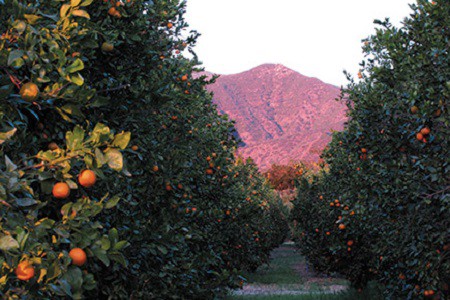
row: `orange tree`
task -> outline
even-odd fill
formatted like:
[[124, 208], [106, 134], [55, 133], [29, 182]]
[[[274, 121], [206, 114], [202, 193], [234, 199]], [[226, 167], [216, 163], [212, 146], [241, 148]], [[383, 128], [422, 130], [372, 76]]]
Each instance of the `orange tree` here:
[[80, 71], [84, 70], [84, 64], [74, 48], [83, 48], [78, 43], [87, 32], [83, 29], [84, 20], [89, 18], [81, 7], [89, 5], [90, 1], [73, 1], [64, 5], [57, 1], [36, 2], [32, 4], [15, 1], [0, 1], [0, 119], [0, 250], [0, 295], [6, 299], [16, 299], [69, 297], [78, 299], [90, 295], [96, 295], [98, 271], [105, 266], [114, 270], [127, 267], [122, 251], [129, 243], [120, 239], [117, 229], [100, 223], [98, 219], [105, 209], [113, 209], [121, 197], [102, 191], [95, 185], [98, 176], [101, 180], [108, 180], [103, 171], [110, 169], [121, 172], [123, 164], [122, 152], [128, 145], [130, 134], [123, 132], [114, 134], [107, 125], [90, 123], [85, 120], [85, 114], [89, 112], [89, 104], [96, 101], [95, 90], [85, 83]]
[[[115, 46], [95, 51], [97, 59], [90, 62], [86, 76], [100, 92], [104, 90], [105, 104], [97, 108], [93, 119], [100, 118], [110, 126], [131, 132], [133, 148], [128, 151], [133, 160], [128, 161], [128, 176], [113, 183], [104, 182], [105, 187], [124, 194], [117, 213], [109, 215], [108, 222], [118, 227], [128, 236], [133, 247], [126, 249], [131, 268], [123, 273], [110, 273], [104, 277], [105, 283], [103, 290], [116, 295], [160, 298], [195, 297], [207, 299], [226, 292], [226, 287], [236, 287], [240, 283], [239, 270], [247, 265], [232, 265], [225, 254], [230, 244], [225, 242], [240, 238], [240, 231], [224, 230], [221, 222], [229, 211], [239, 209], [238, 205], [248, 197], [248, 191], [241, 188], [244, 177], [235, 176], [234, 154], [237, 144], [233, 137], [234, 125], [224, 116], [219, 116], [205, 87], [210, 81], [196, 74], [198, 62], [192, 49], [196, 42], [197, 32], [185, 33], [186, 24], [183, 18], [185, 4], [177, 1], [132, 1], [123, 5], [113, 2], [93, 3], [88, 9], [95, 31], [89, 40], [97, 40], [97, 46], [106, 42]], [[253, 214], [241, 215], [255, 220], [253, 226], [260, 225], [264, 234], [273, 228], [265, 226], [267, 213], [260, 209]], [[273, 244], [273, 239], [264, 242], [262, 247], [257, 247], [254, 254], [256, 265], [264, 262]], [[190, 51], [195, 57], [191, 60], [182, 56], [180, 51]], [[227, 224], [238, 224], [243, 219], [231, 216]], [[121, 16], [108, 14], [114, 6]], [[240, 253], [243, 262], [249, 250]], [[285, 232], [277, 231], [281, 238]]]
[[[400, 28], [393, 27], [388, 20], [375, 22], [381, 26], [376, 33], [365, 41], [363, 49], [368, 57], [361, 63], [360, 81], [356, 82], [349, 76], [350, 84], [342, 91], [342, 98], [348, 101], [350, 119], [344, 131], [334, 135], [329, 147], [322, 155], [328, 168], [322, 175], [303, 185], [297, 199], [294, 217], [298, 222], [298, 244], [314, 264], [326, 271], [337, 271], [343, 273], [357, 286], [363, 286], [369, 279], [377, 280], [385, 286], [386, 297], [415, 298], [432, 297], [440, 299], [449, 297], [450, 247], [449, 163], [450, 135], [448, 109], [450, 94], [450, 73], [448, 52], [450, 3], [446, 1], [419, 1], [411, 7], [413, 11]], [[313, 221], [309, 214], [322, 216]]]
[[[6, 101], [3, 110], [3, 127], [4, 153], [14, 161], [26, 161], [27, 177], [43, 182], [32, 190], [35, 199], [51, 190], [56, 199], [75, 196], [67, 187], [75, 188], [74, 169], [80, 174], [78, 180], [95, 198], [82, 204], [51, 202], [56, 208], [40, 215], [34, 209], [31, 214], [56, 219], [68, 225], [66, 218], [75, 218], [77, 226], [92, 226], [101, 235], [89, 235], [92, 244], [68, 235], [72, 227], [51, 236], [51, 242], [44, 241], [47, 236], [36, 236], [38, 242], [55, 248], [59, 236], [75, 250], [67, 248], [58, 258], [70, 257], [77, 268], [88, 265], [93, 274], [80, 281], [79, 271], [67, 275], [64, 267], [57, 277], [35, 269], [29, 253], [20, 251], [22, 258], [16, 273], [17, 278], [37, 277], [32, 288], [12, 282], [22, 287], [20, 294], [31, 291], [32, 295], [81, 297], [130, 296], [160, 298], [194, 297], [209, 298], [225, 293], [227, 287], [236, 287], [240, 284], [239, 270], [253, 268], [267, 260], [270, 249], [283, 239], [285, 219], [278, 211], [276, 202], [269, 210], [269, 203], [275, 198], [260, 178], [251, 192], [243, 186], [255, 172], [254, 166], [238, 166], [234, 164], [233, 124], [218, 114], [204, 88], [209, 82], [204, 78], [195, 76], [197, 61], [184, 58], [179, 51], [193, 47], [197, 36], [195, 32], [181, 34], [186, 25], [183, 19], [184, 3], [160, 1], [71, 1], [2, 2], [1, 26], [2, 96]], [[235, 228], [250, 221], [242, 250], [230, 259], [228, 242], [241, 238], [240, 230], [225, 230], [218, 220], [227, 219], [229, 226]], [[116, 209], [101, 215], [98, 206], [106, 201], [99, 190], [106, 190], [112, 195], [120, 195], [123, 200]], [[2, 277], [2, 292], [10, 297], [17, 293], [8, 277]], [[83, 143], [84, 132], [80, 126], [65, 134], [77, 122], [89, 128], [99, 120], [106, 125], [98, 124]], [[246, 204], [240, 217], [231, 215], [247, 197], [257, 197], [252, 205]], [[130, 133], [112, 134], [108, 127], [133, 133], [132, 147], [125, 149], [130, 139]], [[119, 196], [115, 196], [104, 205], [108, 208], [116, 206]], [[100, 170], [102, 164], [122, 173], [113, 177], [109, 169]], [[97, 207], [81, 224], [77, 219], [92, 210], [90, 206]], [[125, 150], [131, 159], [124, 162], [119, 150]], [[52, 178], [67, 182], [59, 184], [52, 190]], [[125, 258], [119, 253], [130, 242], [133, 246], [126, 249]], [[101, 262], [87, 265], [92, 255]], [[129, 267], [121, 269], [110, 261], [116, 261]], [[15, 259], [4, 272], [11, 272]], [[5, 236], [9, 236], [10, 228], [5, 225]], [[128, 242], [119, 241], [119, 235], [127, 238]], [[95, 172], [81, 171], [87, 167]], [[38, 152], [48, 147], [48, 152]]]
[[[89, 129], [100, 120], [104, 125], [94, 126], [92, 136], [109, 136], [100, 140], [101, 145], [87, 145], [84, 151], [90, 155], [77, 154], [80, 166], [68, 168], [65, 162], [53, 177], [74, 187], [73, 170], [80, 172], [80, 184], [91, 186], [92, 173], [81, 172], [83, 163], [101, 179], [89, 191], [96, 198], [90, 205], [102, 202], [100, 190], [104, 190], [122, 199], [114, 209], [101, 214], [96, 210], [89, 221], [102, 234], [102, 238], [93, 235], [92, 243], [103, 248], [94, 253], [87, 251], [87, 259], [94, 255], [101, 263], [91, 264], [93, 279], [87, 284], [76, 274], [66, 275], [62, 272], [57, 285], [41, 279], [38, 286], [46, 291], [45, 296], [96, 297], [194, 298], [208, 299], [225, 293], [228, 287], [240, 286], [240, 269], [253, 269], [267, 260], [269, 251], [283, 240], [285, 221], [277, 207], [276, 198], [257, 174], [254, 165], [234, 165], [234, 153], [237, 144], [233, 137], [234, 127], [227, 117], [218, 115], [204, 86], [212, 81], [196, 75], [198, 62], [192, 49], [199, 34], [185, 31], [187, 25], [183, 18], [185, 4], [178, 1], [100, 1], [82, 0], [54, 1], [1, 1], [0, 29], [3, 34], [0, 48], [2, 96], [8, 103], [4, 110], [3, 140], [17, 132], [3, 152], [14, 161], [19, 161], [47, 147], [58, 154], [75, 122]], [[78, 250], [66, 252], [75, 263], [84, 266], [84, 254]], [[24, 278], [33, 272], [28, 263], [21, 265], [18, 276]], [[231, 241], [242, 240], [241, 250], [230, 255]], [[54, 193], [60, 198], [67, 194], [66, 185], [58, 185]], [[78, 126], [69, 136], [80, 142], [82, 128]], [[9, 285], [2, 285], [4, 295], [13, 295], [16, 290]], [[132, 246], [125, 249], [125, 258], [117, 251], [128, 245], [119, 238], [124, 236]], [[189, 60], [181, 55], [183, 51], [190, 51], [194, 58]], [[115, 196], [104, 205], [112, 206], [120, 199]], [[50, 182], [47, 176], [33, 175], [36, 179]], [[110, 261], [116, 261], [129, 267], [123, 269]], [[72, 215], [70, 204], [62, 212]], [[243, 237], [239, 228], [248, 223]], [[125, 162], [119, 150], [128, 152]], [[73, 141], [67, 139], [67, 149], [71, 149]], [[75, 283], [66, 285], [68, 275]], [[99, 170], [101, 165], [109, 165], [110, 169]], [[63, 231], [64, 243], [71, 242]], [[114, 128], [118, 134], [112, 136], [109, 128]], [[251, 204], [244, 199], [254, 198]], [[121, 171], [113, 177], [113, 171]]]

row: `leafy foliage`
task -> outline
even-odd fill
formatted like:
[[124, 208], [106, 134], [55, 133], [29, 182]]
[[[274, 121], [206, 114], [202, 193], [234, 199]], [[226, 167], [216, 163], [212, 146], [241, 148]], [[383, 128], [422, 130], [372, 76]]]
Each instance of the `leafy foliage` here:
[[[0, 89], [1, 153], [3, 157], [0, 193], [5, 196], [0, 222], [2, 250], [1, 295], [5, 297], [43, 298], [139, 298], [168, 299], [181, 297], [208, 299], [224, 295], [229, 287], [238, 287], [242, 282], [241, 269], [254, 269], [268, 259], [269, 252], [285, 239], [286, 221], [276, 197], [251, 163], [235, 163], [234, 152], [237, 146], [232, 122], [218, 113], [204, 87], [213, 81], [197, 75], [199, 63], [192, 49], [198, 36], [195, 31], [185, 32], [187, 25], [183, 18], [185, 3], [177, 1], [102, 1], [82, 0], [18, 1], [0, 1]], [[101, 180], [89, 189], [79, 188], [74, 177], [85, 169], [92, 169]], [[27, 281], [18, 280], [13, 273], [20, 261], [28, 261], [35, 269], [35, 276]], [[68, 253], [74, 247], [85, 249], [89, 260], [82, 266], [72, 265]], [[70, 188], [70, 196], [56, 200], [51, 195], [55, 182], [66, 182]], [[192, 52], [194, 59], [184, 58], [182, 51]]]
[[327, 169], [310, 181], [302, 182], [293, 215], [298, 223], [298, 241], [302, 251], [318, 269], [329, 272], [337, 271], [345, 275], [357, 286], [363, 286], [371, 279], [384, 283], [386, 298], [418, 299], [424, 297], [449, 298], [450, 265], [449, 252], [450, 235], [449, 174], [450, 124], [448, 114], [449, 109], [450, 87], [448, 80], [450, 74], [448, 50], [450, 2], [446, 1], [420, 1], [415, 5], [411, 5], [413, 11], [401, 28], [394, 28], [388, 20], [375, 22], [381, 26], [376, 33], [365, 41], [364, 50], [367, 57], [362, 63], [361, 80], [357, 83], [349, 76], [350, 83], [342, 92], [342, 98], [348, 102], [350, 121], [343, 132], [335, 133], [329, 147], [323, 154]]

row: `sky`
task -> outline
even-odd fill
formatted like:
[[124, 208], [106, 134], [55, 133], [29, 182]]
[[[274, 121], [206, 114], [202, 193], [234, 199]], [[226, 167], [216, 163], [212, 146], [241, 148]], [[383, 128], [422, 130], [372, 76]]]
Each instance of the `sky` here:
[[376, 32], [373, 20], [389, 17], [392, 24], [400, 26], [402, 20], [412, 12], [408, 3], [415, 3], [415, 0], [187, 0], [187, 13], [185, 17], [191, 28], [201, 33], [195, 50], [207, 71], [219, 74], [230, 74], [239, 73], [265, 63], [273, 63], [282, 64], [304, 75], [317, 78], [323, 81], [337, 86], [346, 85], [347, 81], [342, 70], [346, 70], [356, 76], [363, 57], [361, 40]]

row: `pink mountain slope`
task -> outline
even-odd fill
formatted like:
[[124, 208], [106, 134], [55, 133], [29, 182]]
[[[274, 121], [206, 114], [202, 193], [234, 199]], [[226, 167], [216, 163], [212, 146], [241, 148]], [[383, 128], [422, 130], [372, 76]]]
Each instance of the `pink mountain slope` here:
[[263, 172], [274, 163], [283, 164], [298, 160], [312, 161], [317, 160], [321, 151], [330, 140], [330, 131], [335, 130], [341, 130], [346, 119], [345, 113], [346, 105], [335, 100], [340, 93], [339, 88], [316, 79], [304, 76], [299, 73], [278, 64], [265, 64], [244, 72], [231, 75], [221, 75], [214, 84], [207, 88], [214, 93], [214, 101], [218, 106], [219, 111], [227, 114], [236, 121], [236, 128], [245, 145], [239, 149], [239, 154], [245, 157], [252, 157]]

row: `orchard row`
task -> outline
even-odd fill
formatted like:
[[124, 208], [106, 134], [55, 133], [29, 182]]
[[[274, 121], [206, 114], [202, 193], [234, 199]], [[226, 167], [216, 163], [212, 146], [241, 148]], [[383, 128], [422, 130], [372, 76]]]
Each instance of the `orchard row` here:
[[188, 32], [183, 16], [186, 7], [178, 1], [146, 1], [38, 0], [32, 1], [0, 1], [0, 188], [0, 296], [6, 299], [72, 299], [133, 298], [158, 299], [187, 298], [210, 299], [224, 296], [229, 289], [242, 286], [244, 279], [238, 275], [244, 270], [253, 270], [268, 260], [270, 250], [282, 243], [287, 232], [285, 215], [277, 197], [251, 162], [237, 161], [234, 155], [237, 145], [233, 123], [218, 113], [205, 86], [215, 80], [197, 76], [199, 61], [185, 58], [182, 52], [192, 52], [198, 35], [195, 31]]

